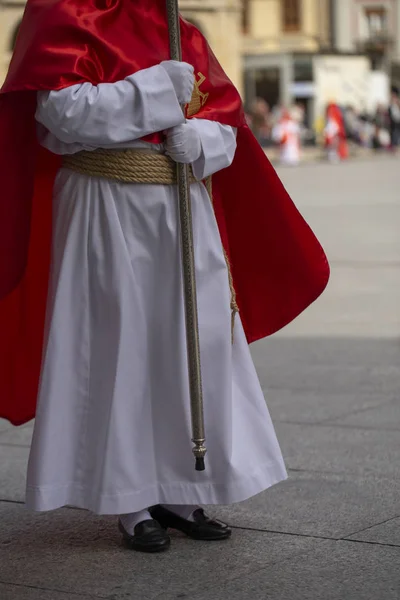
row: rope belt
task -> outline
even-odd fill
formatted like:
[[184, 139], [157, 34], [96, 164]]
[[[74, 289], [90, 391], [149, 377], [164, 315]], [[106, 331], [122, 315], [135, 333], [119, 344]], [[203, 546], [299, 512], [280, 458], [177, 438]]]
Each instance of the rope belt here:
[[[105, 178], [124, 183], [171, 185], [177, 185], [176, 163], [165, 155], [145, 150], [113, 150], [99, 149], [91, 152], [86, 151], [64, 156], [62, 166], [75, 172], [93, 177]], [[233, 337], [235, 317], [239, 311], [228, 256], [224, 249], [224, 254], [227, 267], [231, 297], [231, 312], [232, 316], [231, 327], [233, 343]], [[212, 181], [210, 176], [205, 183], [212, 202]], [[190, 167], [190, 184], [198, 183]]]
[[[123, 183], [172, 185], [177, 184], [176, 165], [172, 159], [165, 155], [146, 150], [113, 150], [100, 149], [93, 151], [84, 151], [63, 157], [63, 167], [88, 176], [110, 179]], [[190, 183], [198, 183], [190, 168]]]

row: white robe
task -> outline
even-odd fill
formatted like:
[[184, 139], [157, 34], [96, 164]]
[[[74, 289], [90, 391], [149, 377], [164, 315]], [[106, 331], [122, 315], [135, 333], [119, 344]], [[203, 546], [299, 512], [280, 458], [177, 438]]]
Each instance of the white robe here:
[[[287, 477], [282, 456], [246, 342], [240, 319], [236, 318], [234, 347], [231, 343], [230, 291], [220, 236], [209, 197], [202, 183], [191, 185], [207, 446], [206, 472], [195, 472], [192, 451], [176, 186], [124, 184], [86, 176], [62, 169], [57, 176], [54, 193], [53, 252], [47, 318], [47, 332], [36, 420], [28, 470], [27, 507], [37, 510], [49, 510], [69, 504], [107, 515], [134, 512], [154, 504], [225, 504], [244, 500]], [[152, 67], [115, 84], [77, 85], [62, 91], [38, 94], [38, 117], [41, 143], [55, 153], [65, 154], [93, 148], [150, 147], [138, 138], [180, 123], [183, 119], [171, 83], [161, 67]], [[198, 119], [196, 126], [202, 138], [203, 154], [193, 167], [199, 179], [231, 164], [236, 146], [235, 132], [229, 127]]]
[[294, 119], [288, 119], [290, 120], [285, 120], [279, 123], [274, 127], [273, 134], [273, 139], [280, 144], [280, 160], [284, 165], [295, 166], [299, 164], [300, 160], [300, 126]]
[[328, 159], [332, 162], [336, 162], [340, 161], [340, 157], [338, 151], [340, 139], [339, 137], [340, 129], [338, 123], [333, 119], [328, 119], [327, 123], [324, 130]]

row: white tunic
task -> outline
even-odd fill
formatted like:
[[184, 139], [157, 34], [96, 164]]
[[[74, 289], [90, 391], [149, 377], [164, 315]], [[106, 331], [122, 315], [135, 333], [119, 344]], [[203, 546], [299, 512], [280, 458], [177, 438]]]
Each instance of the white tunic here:
[[[48, 328], [36, 420], [28, 470], [27, 506], [36, 510], [49, 510], [69, 504], [107, 515], [134, 512], [154, 504], [223, 504], [242, 501], [287, 477], [281, 453], [246, 342], [240, 319], [236, 317], [235, 340], [232, 348], [229, 282], [220, 237], [212, 206], [203, 184], [191, 186], [193, 214], [207, 449], [206, 472], [195, 472], [192, 451], [184, 315], [176, 187], [172, 186], [125, 184], [85, 176], [62, 169], [55, 182], [54, 199], [53, 256], [48, 311]], [[38, 94], [37, 120], [41, 123], [41, 142], [52, 151], [63, 155], [85, 149], [149, 146], [138, 140], [149, 133], [170, 128], [183, 120], [172, 86], [162, 67], [152, 67], [115, 84], [77, 85], [62, 91]], [[199, 179], [231, 164], [235, 149], [235, 132], [228, 127], [198, 119], [196, 126], [201, 135], [203, 154], [193, 167]]]
[[300, 160], [300, 127], [298, 123], [292, 119], [288, 120], [285, 120], [275, 126], [273, 132], [273, 139], [280, 144], [280, 159], [283, 164], [293, 166], [297, 165]]

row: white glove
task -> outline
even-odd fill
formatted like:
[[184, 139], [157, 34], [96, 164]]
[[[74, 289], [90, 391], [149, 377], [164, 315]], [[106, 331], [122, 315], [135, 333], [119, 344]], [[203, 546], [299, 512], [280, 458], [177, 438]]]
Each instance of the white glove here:
[[166, 132], [166, 139], [165, 146], [166, 154], [176, 162], [188, 164], [195, 162], [201, 155], [202, 151], [201, 139], [197, 130], [190, 126], [190, 122], [173, 127]]
[[171, 81], [180, 104], [186, 104], [190, 102], [193, 92], [195, 79], [194, 76], [194, 67], [184, 62], [170, 61], [164, 61], [160, 63], [161, 65], [167, 73]]

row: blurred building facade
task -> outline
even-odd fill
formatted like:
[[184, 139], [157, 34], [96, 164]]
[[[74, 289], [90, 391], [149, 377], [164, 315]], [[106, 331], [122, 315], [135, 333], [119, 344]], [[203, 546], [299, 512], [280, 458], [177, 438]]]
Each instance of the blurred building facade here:
[[243, 0], [243, 37], [242, 48], [243, 56], [245, 97], [249, 106], [256, 97], [263, 98], [271, 106], [279, 104], [288, 106], [296, 102], [303, 104], [307, 120], [312, 121], [315, 111], [314, 103], [315, 93], [314, 58], [322, 52], [328, 52], [332, 47], [332, 0]]
[[185, 18], [197, 26], [205, 36], [228, 75], [243, 94], [242, 59], [242, 0], [180, 0], [179, 3], [181, 12]]
[[2, 82], [7, 71], [9, 62], [11, 56], [19, 26], [25, 5], [25, 0], [0, 0], [0, 82]]
[[368, 56], [373, 70], [386, 72], [394, 83], [400, 84], [400, 0], [335, 0], [333, 15], [333, 27], [336, 46], [340, 52], [362, 52]]
[[296, 103], [304, 106], [307, 125], [312, 126], [321, 115], [327, 103], [331, 101], [353, 107], [360, 112], [373, 112], [378, 104], [384, 104], [388, 102], [391, 81], [395, 83], [400, 80], [400, 0], [243, 0], [243, 44], [244, 84], [246, 104], [250, 106], [256, 98], [263, 98], [271, 107], [278, 104], [288, 106]]
[[[311, 127], [329, 100], [355, 106], [359, 110], [373, 110], [373, 104], [385, 101], [389, 87], [389, 80], [400, 83], [400, 0], [180, 0], [181, 10], [185, 18], [197, 25], [207, 38], [227, 73], [243, 94], [246, 105], [250, 106], [256, 98], [261, 98], [271, 106], [301, 104], [305, 112], [307, 124]], [[0, 0], [0, 83], [5, 76], [26, 0]]]
[[[183, 16], [192, 22], [204, 33], [222, 64], [230, 77], [242, 92], [241, 36], [242, 6], [241, 0], [181, 0], [180, 5]], [[0, 0], [0, 83], [4, 80], [25, 6], [27, 0]]]

